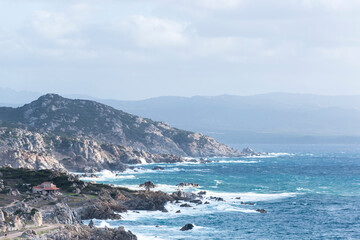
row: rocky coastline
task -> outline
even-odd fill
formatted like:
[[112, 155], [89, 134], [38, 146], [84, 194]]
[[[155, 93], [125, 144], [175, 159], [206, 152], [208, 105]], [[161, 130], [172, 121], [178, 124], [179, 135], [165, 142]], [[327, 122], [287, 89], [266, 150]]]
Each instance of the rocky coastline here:
[[[202, 204], [211, 204], [211, 201], [226, 201], [221, 198], [207, 195], [206, 191], [199, 191], [198, 193], [184, 192], [181, 187], [198, 187], [197, 183], [178, 183], [179, 189], [171, 194], [160, 191], [151, 191], [156, 186], [150, 181], [141, 185], [145, 190], [131, 190], [126, 188], [81, 181], [78, 176], [62, 172], [49, 170], [41, 170], [37, 171], [28, 169], [0, 168], [0, 177], [3, 183], [0, 187], [1, 202], [0, 217], [0, 235], [21, 233], [28, 239], [38, 240], [53, 239], [120, 239], [129, 240], [137, 239], [135, 235], [121, 227], [113, 229], [106, 228], [99, 229], [94, 226], [91, 219], [115, 220], [122, 219], [122, 213], [129, 211], [138, 211], [142, 210], [167, 212], [166, 206], [168, 203], [175, 204], [182, 208], [193, 208]], [[60, 188], [60, 193], [47, 195], [31, 193], [31, 188], [44, 181], [50, 181]], [[35, 229], [43, 227], [54, 227], [45, 233], [36, 232]], [[192, 230], [191, 224], [183, 227], [179, 225], [179, 230], [183, 231]], [[84, 225], [84, 220], [91, 220], [89, 226]], [[263, 209], [256, 209], [260, 213], [268, 213]], [[181, 214], [181, 209], [175, 213]], [[254, 203], [244, 203], [249, 205]]]

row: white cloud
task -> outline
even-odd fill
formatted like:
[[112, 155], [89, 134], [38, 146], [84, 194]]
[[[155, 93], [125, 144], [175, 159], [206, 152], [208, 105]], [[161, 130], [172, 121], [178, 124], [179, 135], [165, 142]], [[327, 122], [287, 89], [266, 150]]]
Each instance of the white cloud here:
[[244, 0], [191, 0], [195, 3], [198, 4], [203, 7], [211, 9], [219, 10], [220, 9], [232, 9], [239, 6], [243, 1]]
[[188, 40], [186, 34], [188, 24], [160, 18], [156, 17], [146, 17], [139, 15], [135, 15], [128, 18], [124, 22], [124, 24], [131, 33], [133, 37], [139, 46], [144, 47], [180, 46], [185, 45]]
[[75, 25], [66, 15], [62, 14], [54, 13], [43, 11], [39, 11], [35, 13], [35, 18], [33, 21], [33, 26], [37, 32], [46, 37], [51, 38], [57, 38], [65, 36], [71, 33], [73, 33], [77, 31], [76, 23]]

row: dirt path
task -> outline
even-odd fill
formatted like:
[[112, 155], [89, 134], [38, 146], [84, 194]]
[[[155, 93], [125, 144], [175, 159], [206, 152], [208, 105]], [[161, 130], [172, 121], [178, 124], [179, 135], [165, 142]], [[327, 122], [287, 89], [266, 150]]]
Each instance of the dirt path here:
[[7, 234], [7, 236], [1, 236], [0, 239], [2, 240], [9, 239], [13, 239], [21, 236], [23, 233], [24, 232], [29, 229], [32, 230], [33, 230], [38, 234], [40, 232], [49, 230], [53, 230], [62, 226], [64, 226], [61, 224], [47, 224], [41, 227], [34, 228], [30, 228], [32, 227], [28, 228], [24, 229], [24, 230], [12, 232]]

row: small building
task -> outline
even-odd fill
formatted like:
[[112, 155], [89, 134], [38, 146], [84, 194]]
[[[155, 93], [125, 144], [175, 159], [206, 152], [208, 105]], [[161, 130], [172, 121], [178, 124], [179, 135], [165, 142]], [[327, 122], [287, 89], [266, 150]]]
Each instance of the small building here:
[[32, 192], [34, 193], [49, 194], [53, 194], [57, 192], [58, 192], [59, 188], [55, 187], [57, 186], [50, 182], [43, 182], [43, 183], [37, 186], [35, 186], [32, 188]]

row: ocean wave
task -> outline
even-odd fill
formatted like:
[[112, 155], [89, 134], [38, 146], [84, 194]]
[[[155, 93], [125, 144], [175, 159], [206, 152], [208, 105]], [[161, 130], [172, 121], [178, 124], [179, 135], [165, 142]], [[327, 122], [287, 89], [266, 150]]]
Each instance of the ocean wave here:
[[172, 172], [177, 172], [181, 170], [178, 168], [166, 168], [163, 170], [154, 170], [146, 168], [134, 168], [132, 169], [128, 169], [123, 172], [119, 173], [119, 175], [126, 174], [140, 174], [155, 173]]
[[[224, 202], [220, 202], [209, 199], [205, 199], [211, 204], [203, 204], [197, 205], [193, 203], [187, 203], [194, 207], [185, 208], [180, 206], [181, 204], [186, 202], [181, 201], [177, 204], [173, 203], [167, 203], [165, 206], [168, 212], [139, 210], [141, 211], [129, 211], [125, 213], [121, 213], [122, 220], [127, 221], [137, 221], [141, 219], [170, 219], [187, 216], [193, 216], [206, 215], [214, 213], [227, 212], [257, 213], [255, 209], [248, 209], [247, 206], [236, 206], [230, 203]], [[180, 209], [181, 213], [177, 213]]]
[[[210, 191], [206, 190], [207, 193], [206, 196], [211, 196], [224, 198], [223, 199], [228, 202], [234, 202], [245, 201], [253, 202], [270, 201], [277, 200], [285, 198], [294, 197], [301, 193], [295, 193], [291, 192], [285, 193], [264, 193], [244, 192], [232, 193], [220, 192]], [[240, 198], [241, 199], [236, 199], [236, 198]]]

